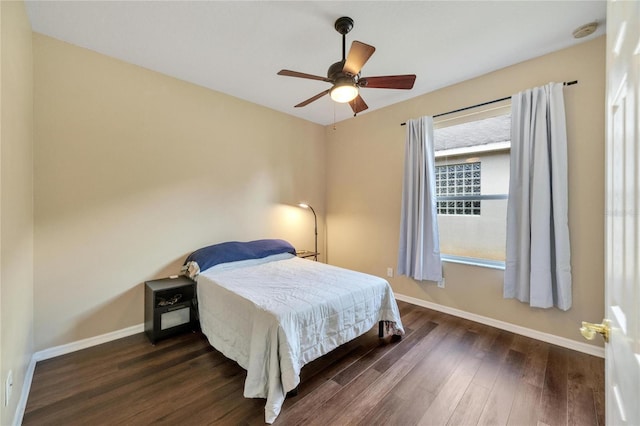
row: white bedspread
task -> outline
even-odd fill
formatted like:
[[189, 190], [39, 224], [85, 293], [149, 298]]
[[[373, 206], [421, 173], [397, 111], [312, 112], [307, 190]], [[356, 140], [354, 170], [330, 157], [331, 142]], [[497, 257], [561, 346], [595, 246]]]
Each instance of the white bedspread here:
[[201, 273], [197, 279], [198, 304], [202, 331], [213, 346], [248, 371], [243, 396], [250, 398], [266, 398], [265, 421], [271, 424], [279, 414], [287, 392], [299, 385], [302, 366], [368, 331], [380, 321], [392, 321], [395, 334], [404, 334], [397, 305], [389, 283], [382, 278], [284, 254], [260, 259], [221, 264]]

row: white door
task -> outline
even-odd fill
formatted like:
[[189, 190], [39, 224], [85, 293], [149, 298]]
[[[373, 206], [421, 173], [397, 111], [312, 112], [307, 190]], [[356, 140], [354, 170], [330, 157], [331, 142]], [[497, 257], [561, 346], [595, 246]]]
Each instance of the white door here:
[[605, 314], [610, 321], [610, 336], [605, 355], [606, 399], [606, 424], [611, 425], [640, 425], [640, 148], [639, 144], [640, 124], [639, 116], [640, 82], [640, 4], [638, 0], [608, 1], [607, 20], [607, 84], [606, 203], [606, 253]]

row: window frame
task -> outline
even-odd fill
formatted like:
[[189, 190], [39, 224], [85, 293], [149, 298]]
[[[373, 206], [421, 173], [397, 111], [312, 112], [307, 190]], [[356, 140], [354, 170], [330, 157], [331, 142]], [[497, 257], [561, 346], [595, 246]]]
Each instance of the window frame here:
[[[462, 158], [466, 157], [470, 157], [474, 154], [486, 154], [492, 152], [502, 152], [506, 151], [510, 153], [511, 145], [511, 141], [495, 143], [487, 147], [481, 147], [476, 145], [467, 147], [446, 149], [435, 152], [435, 161], [446, 161], [441, 165], [456, 164], [452, 159], [459, 158], [463, 162]], [[510, 107], [510, 101], [509, 103], [487, 111], [481, 111], [444, 120], [434, 123], [437, 129], [475, 121], [479, 121], [490, 117], [508, 114]], [[463, 256], [445, 253], [441, 253], [441, 258], [443, 262], [460, 264], [480, 267], [498, 270], [505, 270], [505, 261], [496, 260], [485, 258]], [[508, 190], [507, 193], [451, 195], [436, 196], [436, 201], [471, 201], [494, 200], [508, 200]], [[454, 215], [437, 213], [438, 216], [443, 216], [465, 218], [468, 220], [472, 220], [480, 218], [482, 214], [478, 215]], [[458, 121], [450, 124], [442, 125], [442, 124], [449, 121]]]

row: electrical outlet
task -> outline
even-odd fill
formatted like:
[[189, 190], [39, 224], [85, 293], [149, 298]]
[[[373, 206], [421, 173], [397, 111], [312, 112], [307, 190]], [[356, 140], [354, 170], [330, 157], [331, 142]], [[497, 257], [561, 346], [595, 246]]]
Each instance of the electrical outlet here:
[[437, 286], [440, 288], [445, 288], [445, 278], [443, 277], [441, 281], [437, 283]]
[[12, 372], [12, 370], [10, 370], [7, 377], [5, 384], [5, 398], [4, 405], [7, 406], [9, 405], [9, 401], [10, 401], [13, 383]]
[[387, 277], [393, 277], [393, 268], [391, 267], [387, 267]]

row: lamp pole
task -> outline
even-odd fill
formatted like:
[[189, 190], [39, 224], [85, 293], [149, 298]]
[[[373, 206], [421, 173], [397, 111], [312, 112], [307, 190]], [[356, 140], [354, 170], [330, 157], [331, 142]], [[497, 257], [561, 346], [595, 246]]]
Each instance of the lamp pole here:
[[315, 255], [314, 256], [314, 260], [317, 261], [318, 251], [317, 242], [318, 244], [318, 239], [317, 220], [317, 216], [315, 211], [309, 204], [309, 209], [313, 212], [314, 216], [314, 224], [315, 242], [314, 251]]
[[307, 208], [311, 210], [314, 215], [314, 231], [315, 237], [314, 256], [314, 260], [317, 261], [318, 251], [317, 242], [318, 244], [318, 237], [317, 220], [317, 216], [315, 211], [311, 205], [304, 203], [299, 203], [299, 206], [303, 208]]

